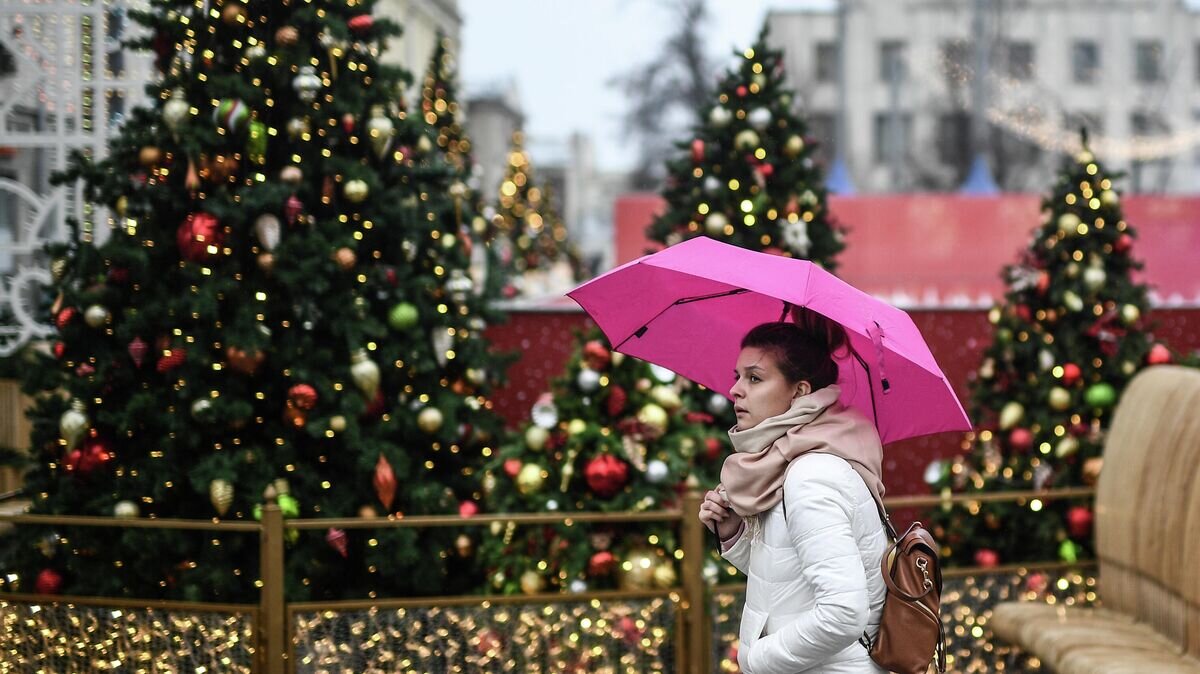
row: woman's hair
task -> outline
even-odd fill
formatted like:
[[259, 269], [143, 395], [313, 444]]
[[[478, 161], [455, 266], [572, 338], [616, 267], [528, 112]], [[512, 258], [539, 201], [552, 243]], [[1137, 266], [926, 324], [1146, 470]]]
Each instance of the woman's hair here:
[[772, 353], [782, 374], [790, 382], [808, 381], [815, 391], [837, 382], [839, 370], [833, 354], [848, 343], [846, 334], [842, 326], [804, 307], [798, 307], [792, 310], [792, 322], [773, 322], [761, 324], [750, 330], [742, 340], [741, 348], [753, 347]]

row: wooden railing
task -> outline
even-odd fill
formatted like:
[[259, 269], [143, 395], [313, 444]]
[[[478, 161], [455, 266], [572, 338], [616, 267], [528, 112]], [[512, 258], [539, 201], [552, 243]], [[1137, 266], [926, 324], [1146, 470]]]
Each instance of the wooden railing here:
[[[21, 594], [0, 594], [0, 601], [35, 604], [55, 603], [100, 606], [157, 608], [183, 611], [240, 613], [251, 617], [257, 646], [255, 671], [267, 674], [285, 674], [296, 670], [290, 635], [295, 613], [302, 611], [343, 611], [379, 607], [494, 605], [499, 604], [546, 604], [567, 601], [667, 598], [676, 606], [675, 662], [678, 673], [712, 672], [712, 633], [702, 569], [712, 537], [696, 518], [703, 493], [695, 489], [682, 496], [679, 509], [632, 513], [575, 512], [501, 515], [454, 516], [412, 516], [365, 519], [354, 518], [285, 519], [272, 494], [268, 494], [260, 522], [147, 518], [137, 519], [86, 516], [0, 515], [0, 523], [83, 527], [144, 528], [256, 534], [260, 537], [260, 572], [262, 584], [258, 605]], [[285, 537], [288, 530], [465, 527], [489, 526], [495, 522], [519, 525], [590, 523], [616, 524], [639, 522], [666, 522], [679, 528], [683, 554], [679, 587], [664, 590], [591, 592], [584, 595], [543, 594], [508, 597], [485, 595], [288, 603], [284, 594]], [[1071, 488], [1052, 490], [885, 498], [890, 509], [1001, 501], [1016, 502], [1094, 498], [1094, 488]], [[1001, 572], [1005, 569], [947, 568], [946, 577]], [[1012, 568], [1062, 568], [1062, 562], [1012, 564]]]

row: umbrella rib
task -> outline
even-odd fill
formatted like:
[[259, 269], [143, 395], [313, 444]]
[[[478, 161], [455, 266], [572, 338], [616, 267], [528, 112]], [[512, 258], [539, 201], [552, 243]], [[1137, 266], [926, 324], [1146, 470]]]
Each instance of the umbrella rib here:
[[678, 299], [663, 309], [636, 331], [627, 337], [614, 347], [614, 350], [619, 350], [630, 339], [634, 337], [640, 338], [645, 334], [648, 329], [649, 324], [661, 316], [667, 311], [674, 306], [681, 305], [704, 300], [736, 295], [750, 292], [746, 289], [742, 288], [737, 288], [732, 290], [706, 295], [682, 298]]

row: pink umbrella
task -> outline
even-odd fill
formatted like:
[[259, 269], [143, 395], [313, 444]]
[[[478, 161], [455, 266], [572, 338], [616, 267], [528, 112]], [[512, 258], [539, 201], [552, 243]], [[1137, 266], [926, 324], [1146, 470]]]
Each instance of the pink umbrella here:
[[861, 292], [809, 261], [755, 252], [700, 236], [618, 267], [567, 293], [597, 322], [617, 351], [655, 363], [727, 396], [742, 338], [756, 324], [784, 319], [793, 306], [809, 308], [844, 326], [853, 350], [839, 359], [843, 400], [873, 419], [884, 443], [937, 432], [970, 430], [971, 425], [960, 403], [909, 314]]

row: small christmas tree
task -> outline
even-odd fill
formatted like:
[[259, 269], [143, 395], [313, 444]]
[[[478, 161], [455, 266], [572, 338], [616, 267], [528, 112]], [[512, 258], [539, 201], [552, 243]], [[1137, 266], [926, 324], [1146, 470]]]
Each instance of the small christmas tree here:
[[[1141, 266], [1131, 254], [1136, 231], [1124, 220], [1116, 187], [1094, 155], [1085, 149], [1064, 167], [1042, 207], [1043, 217], [1019, 263], [1004, 269], [1008, 288], [1004, 301], [988, 312], [995, 336], [972, 380], [971, 413], [979, 428], [969, 436], [970, 454], [954, 461], [931, 463], [925, 479], [944, 493], [1042, 489], [1094, 484], [1102, 464], [1101, 449], [1116, 401], [1130, 378], [1145, 365], [1170, 361], [1170, 352], [1145, 332], [1146, 288], [1132, 280], [1131, 273]], [[993, 565], [1056, 558], [1071, 562], [1091, 554], [1092, 510], [1086, 503], [1034, 500], [992, 503], [934, 513], [945, 553], [961, 564]]]
[[547, 189], [537, 184], [528, 156], [523, 147], [523, 134], [518, 131], [513, 136], [507, 172], [499, 187], [496, 211], [492, 219], [496, 230], [494, 241], [507, 284], [503, 292], [506, 296], [525, 295], [539, 295], [565, 292], [577, 277], [579, 261], [568, 240], [567, 230], [552, 203]]
[[[26, 368], [26, 389], [41, 394], [32, 416], [36, 466], [26, 479], [34, 513], [130, 517], [256, 519], [269, 488], [287, 517], [374, 517], [389, 513], [453, 512], [476, 495], [478, 467], [501, 428], [486, 396], [499, 367], [482, 339], [485, 307], [467, 274], [468, 256], [450, 187], [459, 181], [457, 167], [446, 163], [424, 121], [395, 103], [409, 75], [378, 61], [378, 44], [399, 29], [370, 15], [371, 4], [316, 2], [270, 7], [228, 2], [221, 8], [164, 2], [137, 14], [159, 56], [163, 79], [148, 86], [155, 107], [134, 111], [102, 162], [78, 156], [62, 181], [84, 180], [88, 200], [112, 208], [112, 235], [99, 246], [77, 226], [72, 242], [53, 248], [53, 320], [60, 333], [50, 352]], [[258, 595], [258, 545], [255, 537], [143, 529], [21, 528], [13, 557], [18, 590], [253, 602]], [[289, 535], [287, 598], [441, 594], [475, 584], [470, 557], [456, 556], [453, 532], [397, 530], [330, 530]]]
[[[597, 331], [580, 341], [583, 346], [571, 358], [565, 375], [532, 407], [532, 420], [513, 441], [503, 446], [484, 479], [485, 502], [492, 512], [539, 512], [572, 511], [634, 512], [672, 507], [686, 485], [713, 484], [720, 467], [720, 444], [710, 414], [685, 407], [680, 392], [691, 384], [664, 369], [610, 350]], [[672, 524], [627, 524], [616, 528], [582, 525], [533, 527], [497, 526], [481, 545], [480, 556], [493, 589], [507, 593], [611, 588], [640, 589], [675, 586], [678, 541]]]
[[765, 250], [814, 261], [832, 271], [836, 268], [836, 255], [844, 248], [842, 232], [827, 209], [822, 168], [814, 161], [815, 143], [808, 135], [805, 120], [793, 111], [795, 94], [785, 86], [782, 52], [767, 47], [765, 27], [753, 46], [740, 54], [737, 67], [727, 72], [717, 87], [717, 100], [702, 117], [708, 122], [697, 127], [691, 142], [680, 145], [682, 155], [668, 164], [669, 175], [663, 193], [668, 208], [648, 229], [648, 238], [668, 245], [701, 235], [755, 250]]

